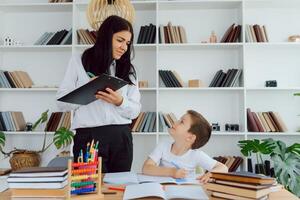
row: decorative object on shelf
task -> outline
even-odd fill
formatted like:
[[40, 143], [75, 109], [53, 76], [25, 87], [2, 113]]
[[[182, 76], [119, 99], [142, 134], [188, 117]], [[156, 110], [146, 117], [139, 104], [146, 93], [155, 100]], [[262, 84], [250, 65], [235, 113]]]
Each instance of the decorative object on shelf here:
[[86, 11], [88, 21], [90, 25], [94, 30], [98, 30], [103, 21], [108, 17], [112, 15], [116, 15], [126, 19], [127, 20], [131, 23], [133, 24], [135, 15], [135, 10], [133, 6], [130, 2], [129, 0], [91, 0], [88, 5], [87, 11]]
[[211, 43], [217, 43], [217, 37], [214, 31], [212, 31], [210, 36], [209, 41]]
[[277, 81], [275, 80], [268, 80], [265, 82], [265, 86], [268, 87], [277, 87]]
[[[6, 153], [3, 149], [5, 145], [6, 138], [4, 132], [0, 131], [0, 152], [4, 155], [4, 159], [10, 157], [10, 163], [12, 170], [15, 170], [23, 168], [31, 167], [35, 167], [40, 165], [40, 155], [44, 152], [53, 144], [55, 145], [57, 149], [64, 148], [69, 145], [70, 145], [73, 139], [74, 135], [74, 133], [68, 129], [64, 127], [62, 127], [55, 131], [53, 138], [53, 141], [47, 145], [46, 146], [46, 141], [47, 133], [45, 130], [43, 141], [43, 145], [41, 150], [37, 151], [28, 150], [24, 149], [19, 149], [15, 148], [11, 151]], [[40, 117], [34, 124], [31, 130], [35, 130], [35, 129], [38, 125], [43, 123], [47, 121], [48, 117], [48, 113], [49, 110], [43, 112]]]
[[34, 131], [32, 130], [33, 126], [33, 123], [29, 122], [27, 122], [26, 125], [25, 131]]
[[[300, 143], [295, 143], [287, 147], [285, 143], [279, 140], [274, 140], [271, 138], [260, 140], [256, 139], [250, 140], [245, 140], [239, 141], [239, 147], [241, 148], [241, 152], [245, 157], [251, 156], [251, 152], [256, 154], [257, 163], [263, 167], [258, 169], [263, 169], [263, 173], [266, 174], [266, 166], [263, 161], [261, 154], [269, 155], [274, 165], [274, 174], [276, 178], [278, 183], [282, 184], [285, 188], [293, 193], [299, 197], [300, 197]], [[272, 175], [272, 169], [271, 172]]]
[[239, 124], [227, 124], [226, 122], [225, 127], [225, 131], [239, 131]]
[[217, 123], [212, 123], [212, 131], [220, 131], [220, 125]]
[[138, 82], [139, 89], [140, 88], [148, 88], [148, 81], [146, 80], [142, 80]]
[[6, 36], [3, 38], [4, 44], [4, 46], [20, 46], [23, 44], [21, 42], [16, 40], [10, 36]]
[[291, 36], [288, 37], [288, 42], [300, 42], [300, 35], [293, 35]]
[[188, 83], [188, 87], [203, 87], [204, 86], [202, 81], [198, 79], [192, 79], [194, 80], [189, 80]]

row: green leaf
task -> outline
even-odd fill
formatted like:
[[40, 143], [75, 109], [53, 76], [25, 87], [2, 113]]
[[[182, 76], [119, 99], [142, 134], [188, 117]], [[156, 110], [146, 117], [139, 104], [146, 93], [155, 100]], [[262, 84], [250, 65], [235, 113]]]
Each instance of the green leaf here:
[[294, 93], [294, 96], [300, 96], [300, 93]]
[[54, 134], [54, 136], [53, 141], [57, 149], [63, 148], [71, 144], [74, 136], [74, 133], [68, 129], [64, 127], [60, 127]]
[[47, 121], [48, 117], [48, 113], [49, 109], [47, 110], [41, 114], [40, 118], [35, 122], [32, 128], [33, 132], [35, 129], [38, 125], [43, 123]]
[[289, 190], [293, 193], [299, 197], [300, 195], [300, 156], [298, 155], [299, 151], [299, 144], [295, 143], [289, 147], [286, 147], [286, 144], [279, 140], [274, 143], [276, 146], [273, 153], [271, 154], [271, 158], [274, 164], [275, 175], [279, 183], [285, 186], [285, 188]]
[[0, 150], [2, 150], [4, 148], [6, 139], [5, 136], [4, 132], [0, 131]]

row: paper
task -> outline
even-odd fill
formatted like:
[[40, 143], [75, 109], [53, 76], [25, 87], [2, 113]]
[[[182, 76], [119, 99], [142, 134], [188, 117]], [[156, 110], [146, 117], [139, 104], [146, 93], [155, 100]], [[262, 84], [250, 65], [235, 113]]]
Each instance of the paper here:
[[116, 173], [106, 173], [103, 179], [103, 182], [111, 184], [127, 184], [125, 185], [132, 184], [138, 184], [139, 182], [137, 178], [137, 177], [136, 173], [132, 172], [120, 172]]
[[135, 199], [146, 197], [159, 197], [167, 200], [170, 199], [175, 199], [179, 198], [186, 199], [205, 200], [209, 199], [207, 195], [200, 185], [186, 185], [182, 186], [176, 185], [170, 185], [164, 186], [165, 190], [164, 191], [163, 186], [158, 183], [145, 183], [141, 184], [137, 184], [131, 185], [126, 186], [125, 192], [123, 198], [123, 200]]

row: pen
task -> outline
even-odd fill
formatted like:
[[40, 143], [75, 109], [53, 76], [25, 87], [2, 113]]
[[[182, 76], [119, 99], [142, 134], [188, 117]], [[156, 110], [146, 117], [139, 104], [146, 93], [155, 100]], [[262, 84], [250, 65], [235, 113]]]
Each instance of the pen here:
[[89, 77], [92, 78], [96, 76], [94, 74], [90, 72], [86, 72]]
[[174, 167], [175, 166], [176, 169], [180, 169], [180, 168], [175, 162], [171, 161], [171, 163]]
[[109, 186], [108, 189], [110, 190], [121, 191], [125, 191], [125, 188], [119, 187], [115, 187]]

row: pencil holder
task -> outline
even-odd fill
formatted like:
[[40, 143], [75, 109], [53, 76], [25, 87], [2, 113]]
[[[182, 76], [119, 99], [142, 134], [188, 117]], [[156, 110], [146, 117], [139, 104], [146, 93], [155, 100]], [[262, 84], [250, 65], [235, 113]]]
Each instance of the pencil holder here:
[[67, 196], [67, 200], [71, 200], [78, 199], [82, 200], [99, 199], [104, 198], [104, 196], [101, 191], [102, 183], [102, 179], [101, 172], [102, 160], [100, 156], [96, 161], [92, 162], [79, 162], [75, 163], [70, 160], [68, 162], [68, 177]]

